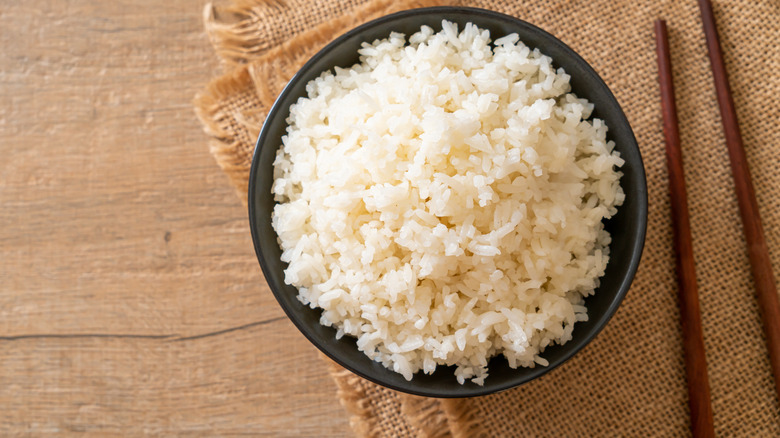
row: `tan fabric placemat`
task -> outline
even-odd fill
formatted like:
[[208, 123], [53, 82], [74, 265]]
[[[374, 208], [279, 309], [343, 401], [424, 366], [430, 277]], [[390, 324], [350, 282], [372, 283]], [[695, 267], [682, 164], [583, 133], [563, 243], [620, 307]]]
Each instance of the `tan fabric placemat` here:
[[[464, 400], [437, 400], [409, 396], [381, 388], [330, 363], [342, 403], [353, 413], [352, 426], [360, 436], [567, 436], [686, 436], [689, 426], [674, 265], [666, 170], [652, 26], [655, 18], [665, 18], [669, 24], [682, 140], [716, 429], [718, 436], [780, 436], [780, 415], [752, 281], [696, 1], [524, 0], [505, 2], [494, 0], [455, 0], [451, 3], [497, 10], [536, 24], [557, 36], [585, 58], [600, 73], [623, 106], [639, 142], [647, 171], [649, 199], [649, 225], [643, 260], [627, 298], [602, 334], [570, 361], [540, 379], [501, 394]], [[254, 144], [267, 109], [299, 65], [328, 42], [354, 25], [399, 10], [429, 5], [443, 1], [338, 0], [236, 0], [228, 7], [207, 6], [204, 16], [211, 40], [229, 72], [212, 82], [195, 100], [196, 110], [211, 138], [211, 151], [244, 201]], [[780, 38], [780, 7], [776, 1], [716, 0], [714, 5], [732, 88], [776, 275], [780, 272]]]

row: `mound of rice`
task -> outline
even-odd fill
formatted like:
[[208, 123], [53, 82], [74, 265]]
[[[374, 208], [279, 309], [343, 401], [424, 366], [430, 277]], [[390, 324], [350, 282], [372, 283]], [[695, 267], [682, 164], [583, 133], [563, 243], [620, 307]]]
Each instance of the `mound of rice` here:
[[337, 328], [337, 336], [354, 336], [360, 351], [410, 380], [417, 371], [432, 373], [438, 365], [455, 365], [457, 380], [484, 384], [489, 358], [502, 353], [512, 367], [548, 365], [540, 355], [546, 346], [571, 340], [574, 323], [588, 319], [583, 297], [593, 293], [608, 261], [609, 236], [601, 221], [612, 216], [624, 199], [617, 170], [624, 162], [606, 139], [607, 128], [599, 118], [588, 121], [593, 104], [570, 93], [569, 76], [537, 50], [529, 50], [514, 33], [490, 43], [490, 33], [469, 23], [460, 34], [455, 24], [444, 21], [441, 33], [426, 26], [408, 39], [397, 33], [361, 47], [358, 65], [325, 73], [307, 85], [308, 96], [290, 107], [289, 125], [274, 164], [274, 195], [273, 228], [278, 232], [287, 283], [298, 288], [300, 302], [322, 310], [321, 324]]

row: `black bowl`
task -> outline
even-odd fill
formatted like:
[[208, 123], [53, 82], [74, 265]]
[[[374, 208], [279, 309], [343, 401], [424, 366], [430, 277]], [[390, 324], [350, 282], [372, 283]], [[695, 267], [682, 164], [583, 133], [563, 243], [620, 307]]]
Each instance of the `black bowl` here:
[[[488, 10], [454, 7], [438, 7], [405, 11], [383, 17], [351, 30], [328, 45], [309, 60], [287, 85], [270, 110], [257, 142], [251, 169], [248, 192], [250, 226], [257, 256], [269, 286], [289, 318], [314, 345], [342, 366], [375, 383], [397, 390], [418, 395], [438, 397], [464, 397], [488, 394], [514, 387], [545, 374], [570, 358], [592, 340], [612, 317], [628, 290], [640, 260], [645, 236], [647, 216], [647, 194], [644, 168], [637, 144], [628, 122], [616, 99], [596, 72], [576, 53], [549, 33], [521, 20]], [[355, 339], [346, 336], [337, 341], [334, 329], [319, 324], [320, 311], [302, 305], [297, 299], [297, 290], [283, 282], [285, 265], [280, 259], [281, 253], [276, 234], [271, 225], [271, 214], [274, 204], [271, 192], [274, 157], [284, 135], [290, 105], [306, 94], [305, 85], [324, 71], [336, 66], [348, 67], [358, 62], [358, 50], [362, 42], [386, 37], [393, 31], [411, 35], [426, 24], [438, 32], [443, 19], [457, 23], [460, 30], [468, 22], [489, 30], [493, 39], [515, 32], [525, 44], [551, 57], [556, 66], [563, 67], [570, 76], [572, 91], [596, 105], [592, 117], [603, 119], [609, 127], [608, 138], [614, 141], [625, 162], [621, 184], [626, 194], [626, 200], [615, 216], [604, 224], [612, 236], [611, 257], [596, 294], [585, 299], [590, 320], [576, 323], [572, 339], [565, 344], [548, 347], [541, 355], [549, 362], [548, 366], [512, 369], [501, 355], [489, 362], [489, 375], [482, 387], [468, 381], [463, 385], [457, 384], [452, 367], [439, 367], [431, 376], [418, 371], [411, 382], [371, 360], [357, 349]], [[607, 360], [603, 366], [610, 366]]]

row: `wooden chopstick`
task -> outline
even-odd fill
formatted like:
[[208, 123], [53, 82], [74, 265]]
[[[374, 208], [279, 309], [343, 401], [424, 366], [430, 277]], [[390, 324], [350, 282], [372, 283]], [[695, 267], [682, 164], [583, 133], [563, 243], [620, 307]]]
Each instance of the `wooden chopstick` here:
[[655, 23], [656, 44], [666, 149], [667, 163], [669, 175], [672, 221], [673, 226], [679, 288], [678, 295], [682, 327], [692, 432], [694, 437], [714, 437], [713, 420], [702, 327], [701, 321], [692, 242], [678, 126], [667, 29], [665, 21], [658, 19]]
[[762, 224], [760, 219], [759, 210], [745, 153], [719, 41], [712, 6], [709, 0], [699, 0], [702, 21], [723, 125], [744, 232], [748, 245], [748, 252], [757, 293], [758, 303], [762, 313], [771, 366], [774, 374], [776, 392], [780, 399], [780, 302]]

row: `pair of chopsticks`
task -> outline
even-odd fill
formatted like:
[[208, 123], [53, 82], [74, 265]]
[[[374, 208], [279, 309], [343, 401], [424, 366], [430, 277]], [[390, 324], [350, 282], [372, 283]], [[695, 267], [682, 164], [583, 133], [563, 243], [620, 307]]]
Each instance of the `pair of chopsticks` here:
[[[663, 19], [655, 22], [655, 30], [668, 169], [679, 286], [679, 303], [681, 315], [692, 432], [695, 437], [713, 437], [714, 432], [696, 278], [678, 127], [667, 28]], [[710, 0], [699, 0], [701, 15], [731, 166], [759, 304], [762, 314], [776, 390], [780, 397], [780, 303], [765, 237], [728, 81]]]

